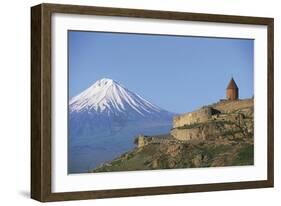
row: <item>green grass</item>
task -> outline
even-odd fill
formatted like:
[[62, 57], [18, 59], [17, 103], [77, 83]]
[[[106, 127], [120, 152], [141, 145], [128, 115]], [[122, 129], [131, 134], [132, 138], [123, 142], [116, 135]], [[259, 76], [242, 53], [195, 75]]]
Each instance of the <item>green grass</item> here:
[[201, 154], [208, 157], [210, 159], [212, 159], [218, 155], [232, 150], [232, 146], [230, 145], [217, 145], [215, 146], [211, 145], [203, 144], [203, 147], [199, 147], [197, 148], [200, 152], [201, 150]]
[[232, 164], [235, 165], [253, 165], [254, 163], [254, 145], [250, 144], [246, 144], [248, 145], [244, 145], [239, 151], [235, 160], [234, 160]]

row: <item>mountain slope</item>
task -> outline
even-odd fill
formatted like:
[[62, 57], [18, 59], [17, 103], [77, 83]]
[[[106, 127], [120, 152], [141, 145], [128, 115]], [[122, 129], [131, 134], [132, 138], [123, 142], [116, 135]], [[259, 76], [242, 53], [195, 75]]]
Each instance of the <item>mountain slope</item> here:
[[131, 126], [132, 122], [136, 126], [149, 127], [155, 125], [164, 125], [171, 121], [173, 114], [154, 105], [138, 95], [130, 91], [113, 80], [109, 79], [101, 79], [84, 91], [70, 100], [69, 104], [70, 134], [72, 137], [77, 136], [91, 136], [98, 133], [111, 135], [121, 130], [126, 126]]
[[160, 108], [152, 104], [138, 95], [121, 86], [121, 85], [113, 80], [104, 78], [104, 79], [99, 80], [94, 84], [83, 92], [70, 100], [70, 112], [78, 112], [89, 111], [93, 113], [104, 113], [108, 115], [133, 112], [141, 116], [150, 115], [156, 113], [161, 112]]
[[[73, 98], [69, 102], [69, 119], [70, 161], [70, 172], [76, 172], [87, 171], [89, 165], [94, 166], [103, 162], [111, 159], [133, 147], [132, 139], [141, 133], [150, 135], [162, 133], [168, 133], [171, 127], [173, 114], [153, 104], [119, 84], [118, 82], [110, 79], [100, 79], [87, 89]], [[80, 164], [84, 161], [83, 165]]]

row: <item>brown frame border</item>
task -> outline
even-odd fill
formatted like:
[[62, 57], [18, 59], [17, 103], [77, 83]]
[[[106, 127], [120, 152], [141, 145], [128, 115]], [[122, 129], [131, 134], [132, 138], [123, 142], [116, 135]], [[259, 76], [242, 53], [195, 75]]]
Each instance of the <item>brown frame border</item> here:
[[[84, 6], [72, 5], [50, 4], [41, 4], [31, 8], [31, 198], [44, 202], [53, 201], [75, 200], [101, 198], [149, 195], [154, 195], [178, 193], [198, 192], [228, 190], [273, 187], [274, 183], [274, 83], [273, 59], [274, 37], [274, 19], [270, 18], [208, 14], [147, 10]], [[52, 193], [51, 188], [51, 118], [51, 81], [51, 17], [53, 13], [62, 13], [86, 15], [94, 15], [161, 19], [178, 20], [212, 22], [233, 23], [259, 25], [266, 25], [268, 33], [267, 41], [268, 43], [268, 69], [268, 100], [268, 129], [267, 133], [268, 143], [267, 154], [268, 158], [267, 173], [267, 180], [259, 181], [254, 181], [223, 183], [192, 185], [140, 188], [74, 192]]]

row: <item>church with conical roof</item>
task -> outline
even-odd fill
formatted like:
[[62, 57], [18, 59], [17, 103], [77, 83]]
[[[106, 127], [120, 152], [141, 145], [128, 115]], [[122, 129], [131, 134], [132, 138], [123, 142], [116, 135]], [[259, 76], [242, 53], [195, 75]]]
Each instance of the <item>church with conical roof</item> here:
[[239, 89], [236, 83], [232, 77], [226, 89], [226, 99], [229, 100], [238, 100], [239, 98]]

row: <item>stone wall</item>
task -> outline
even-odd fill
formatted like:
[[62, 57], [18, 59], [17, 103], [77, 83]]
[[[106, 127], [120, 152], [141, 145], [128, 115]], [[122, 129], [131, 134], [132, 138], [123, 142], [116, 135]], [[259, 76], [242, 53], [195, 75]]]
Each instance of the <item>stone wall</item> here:
[[171, 137], [173, 137], [169, 134], [170, 135], [149, 136], [139, 135], [137, 138], [137, 147], [140, 148], [144, 147], [146, 145], [151, 144], [168, 143], [171, 141]]
[[184, 115], [175, 116], [173, 120], [173, 128], [181, 127], [185, 125], [190, 125], [192, 124], [205, 122], [211, 119], [214, 114], [220, 113], [219, 111], [214, 109], [210, 107], [205, 107], [193, 112], [182, 114]]
[[187, 141], [196, 139], [201, 140], [210, 140], [216, 138], [220, 139], [226, 136], [234, 138], [249, 136], [254, 132], [253, 121], [253, 116], [254, 112], [253, 105], [253, 99], [246, 99], [248, 100], [229, 101], [218, 103], [207, 107], [203, 107], [199, 110], [174, 117], [173, 122], [173, 127], [170, 132], [170, 136], [164, 137], [163, 135], [157, 136], [147, 136], [139, 135], [137, 143], [138, 147], [142, 147], [148, 144], [176, 141]]
[[211, 123], [202, 124], [198, 126], [191, 128], [175, 128], [171, 130], [171, 134], [174, 138], [179, 140], [184, 141], [195, 139], [204, 140], [208, 139], [220, 134], [221, 132], [221, 128], [219, 128], [217, 124], [213, 123], [209, 122]]
[[225, 113], [230, 113], [236, 110], [246, 108], [254, 108], [254, 99], [252, 98], [248, 99], [239, 100], [231, 101], [223, 101], [216, 103], [210, 106], [213, 108]]
[[171, 130], [171, 135], [176, 139], [183, 141], [193, 140], [196, 139], [201, 140], [214, 139], [221, 135], [225, 129], [224, 128], [226, 127], [220, 127], [216, 124], [205, 124], [197, 127], [191, 128], [176, 128]]
[[139, 135], [138, 139], [136, 140], [138, 140], [137, 143], [138, 148], [140, 148], [148, 144], [148, 142], [144, 135]]
[[224, 120], [219, 120], [221, 119], [211, 121], [197, 125], [192, 126], [188, 127], [178, 128], [173, 128], [171, 131], [171, 135], [176, 139], [182, 141], [187, 141], [196, 139], [201, 140], [210, 140], [228, 136], [229, 137], [238, 138], [245, 137], [251, 135], [254, 131], [253, 123], [252, 119], [243, 118], [243, 114], [234, 114], [236, 115], [231, 115]]

